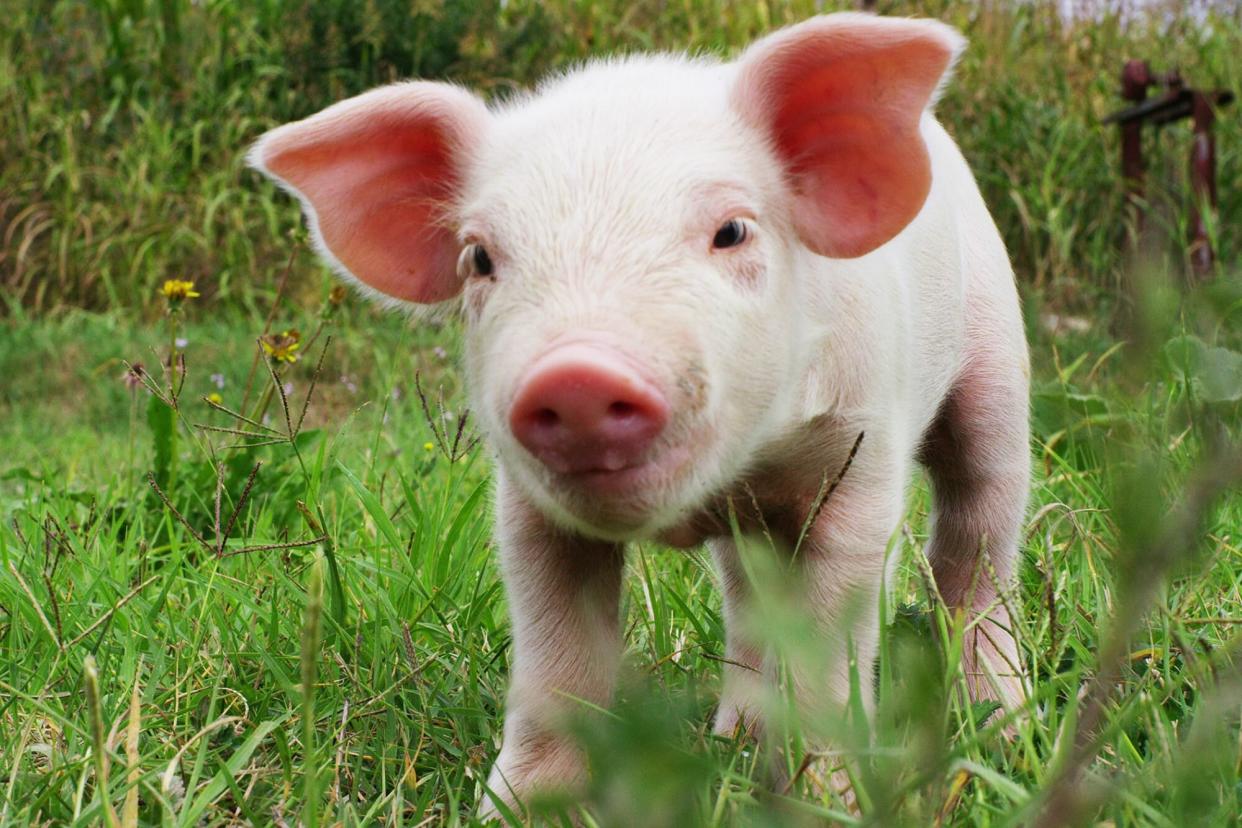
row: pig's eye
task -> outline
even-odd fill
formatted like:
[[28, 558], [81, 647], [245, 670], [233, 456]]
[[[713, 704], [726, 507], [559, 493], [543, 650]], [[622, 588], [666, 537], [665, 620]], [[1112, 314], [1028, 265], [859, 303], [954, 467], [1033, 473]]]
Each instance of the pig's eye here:
[[739, 246], [749, 238], [749, 232], [745, 223], [740, 219], [735, 218], [728, 221], [718, 229], [713, 239], [713, 248], [718, 249], [725, 249]]
[[487, 251], [482, 245], [476, 243], [465, 246], [458, 260], [458, 276], [464, 279], [471, 276], [489, 277], [493, 275], [494, 266]]

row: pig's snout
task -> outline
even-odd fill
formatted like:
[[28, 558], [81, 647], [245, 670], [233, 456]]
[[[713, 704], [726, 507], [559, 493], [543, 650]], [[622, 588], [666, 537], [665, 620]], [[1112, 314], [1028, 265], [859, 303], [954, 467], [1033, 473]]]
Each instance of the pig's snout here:
[[552, 471], [564, 474], [618, 471], [644, 463], [650, 447], [669, 421], [669, 404], [659, 389], [625, 358], [608, 346], [591, 343], [571, 343], [557, 346], [537, 359], [522, 379], [509, 414], [509, 425], [515, 437], [528, 451]]

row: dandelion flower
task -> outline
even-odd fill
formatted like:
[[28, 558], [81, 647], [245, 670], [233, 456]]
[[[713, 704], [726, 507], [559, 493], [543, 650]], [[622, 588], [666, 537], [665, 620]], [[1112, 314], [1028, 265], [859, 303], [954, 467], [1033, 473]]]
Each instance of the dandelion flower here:
[[296, 363], [300, 355], [296, 353], [300, 346], [300, 333], [295, 329], [288, 329], [279, 333], [267, 334], [260, 339], [261, 344], [264, 351], [274, 363]]
[[185, 300], [199, 297], [200, 293], [194, 291], [195, 283], [188, 281], [172, 279], [165, 281], [160, 291], [171, 306], [176, 307]]

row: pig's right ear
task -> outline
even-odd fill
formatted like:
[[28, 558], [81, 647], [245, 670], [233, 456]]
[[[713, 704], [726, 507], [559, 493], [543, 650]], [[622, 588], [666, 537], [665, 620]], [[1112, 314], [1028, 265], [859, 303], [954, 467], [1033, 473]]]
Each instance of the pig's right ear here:
[[300, 198], [318, 250], [344, 276], [391, 298], [425, 305], [450, 299], [462, 289], [455, 267], [460, 247], [447, 216], [451, 206], [459, 198], [464, 169], [489, 123], [489, 112], [477, 97], [457, 87], [433, 82], [411, 82], [379, 88], [334, 105], [309, 118], [273, 129], [258, 140], [248, 155], [248, 163]]
[[759, 40], [741, 57], [731, 96], [733, 106], [743, 119], [766, 135], [784, 167], [794, 193], [793, 219], [802, 242], [821, 255], [843, 258], [861, 256], [891, 239], [918, 214], [931, 187], [930, 159], [920, 131], [920, 121], [964, 41], [952, 28], [933, 21], [886, 18], [846, 13], [814, 18]]

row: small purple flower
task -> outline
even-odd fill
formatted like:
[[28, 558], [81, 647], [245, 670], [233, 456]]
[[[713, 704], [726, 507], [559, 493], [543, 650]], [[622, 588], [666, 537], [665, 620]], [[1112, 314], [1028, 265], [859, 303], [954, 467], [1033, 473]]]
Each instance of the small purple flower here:
[[181, 350], [185, 349], [188, 344], [188, 339], [184, 337], [176, 337], [174, 342], [176, 349]]
[[282, 387], [283, 392], [286, 397], [291, 396], [294, 391], [294, 387], [292, 382], [286, 382]]
[[441, 346], [438, 345], [433, 348], [433, 352], [436, 357], [442, 360], [447, 359], [448, 355], [447, 351]]
[[225, 376], [221, 373], [214, 373], [210, 375], [210, 380], [219, 390], [223, 390], [225, 386]]
[[340, 381], [351, 394], [356, 394], [358, 390], [356, 383], [353, 382], [348, 375], [340, 375]]

